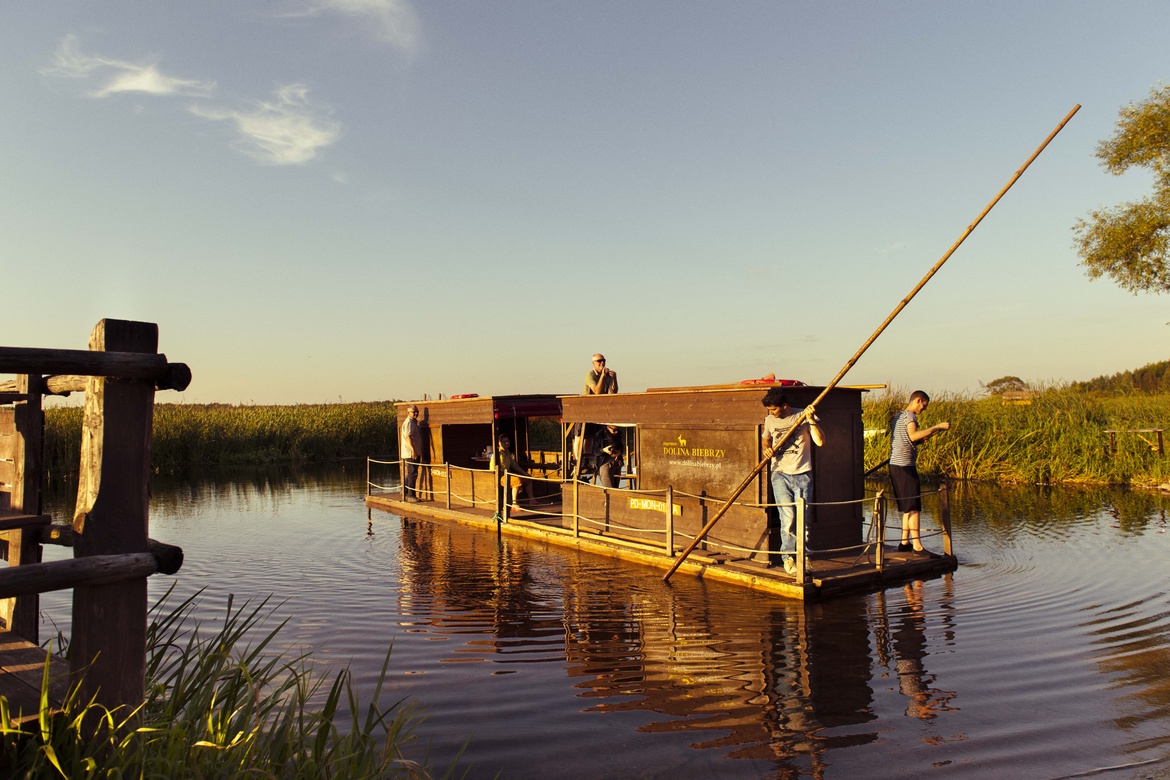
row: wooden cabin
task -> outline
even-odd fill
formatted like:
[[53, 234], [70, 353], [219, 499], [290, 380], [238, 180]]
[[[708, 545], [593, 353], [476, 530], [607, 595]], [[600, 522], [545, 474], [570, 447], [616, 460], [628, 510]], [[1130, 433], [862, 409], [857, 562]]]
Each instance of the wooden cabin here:
[[[762, 460], [761, 439], [766, 411], [761, 401], [771, 385], [754, 384], [655, 389], [630, 394], [464, 398], [417, 402], [427, 464], [420, 470], [419, 503], [405, 503], [398, 487], [370, 478], [366, 505], [408, 516], [447, 520], [577, 548], [656, 567], [800, 598], [850, 590], [879, 589], [889, 583], [953, 570], [958, 563], [952, 554], [945, 486], [941, 492], [942, 557], [897, 550], [897, 527], [887, 534], [885, 500], [866, 493], [861, 398], [866, 387], [835, 387], [816, 405], [825, 444], [813, 448], [813, 503], [797, 505], [799, 547], [796, 575], [787, 574], [779, 564], [780, 533], [766, 469], [752, 475]], [[504, 431], [510, 433], [518, 456], [527, 466], [535, 500], [514, 507], [500, 486], [502, 475], [488, 469], [492, 442]], [[594, 435], [606, 425], [617, 426], [624, 458], [615, 488], [596, 484], [590, 448]], [[824, 387], [786, 386], [789, 404], [798, 411], [816, 400]], [[722, 512], [718, 522], [686, 553], [711, 518]], [[371, 468], [392, 468], [395, 462], [370, 460]], [[732, 503], [727, 502], [751, 474], [745, 488]], [[401, 420], [409, 403], [400, 403]], [[553, 434], [548, 424], [560, 420]]]
[[456, 496], [470, 497], [475, 506], [489, 499], [495, 503], [495, 482], [488, 468], [497, 436], [506, 433], [511, 437], [515, 452], [531, 471], [552, 482], [559, 483], [561, 467], [560, 419], [561, 403], [556, 395], [531, 395], [473, 396], [397, 403], [396, 408], [399, 421], [406, 419], [406, 407], [417, 406], [419, 410], [418, 420], [423, 440], [424, 456], [418, 486], [422, 497], [445, 495], [448, 481]]
[[[642, 393], [561, 397], [564, 426], [584, 425], [590, 432], [609, 422], [623, 427], [633, 445], [625, 464], [638, 493], [673, 490], [674, 532], [691, 537], [703, 526], [709, 513], [728, 497], [762, 459], [761, 438], [766, 411], [761, 402], [768, 386], [731, 386], [661, 389]], [[860, 389], [835, 388], [816, 408], [826, 443], [813, 449], [814, 508], [808, 521], [807, 544], [810, 551], [853, 546], [862, 542], [864, 483], [864, 446]], [[767, 563], [770, 557], [764, 550], [780, 548], [774, 510], [766, 507], [773, 502], [766, 468], [711, 531], [706, 549], [716, 552], [720, 545], [759, 550], [751, 558]], [[631, 537], [648, 542], [662, 525], [656, 514], [648, 517], [647, 501], [616, 501], [617, 494], [590, 484], [578, 488], [579, 515], [602, 518], [626, 528], [647, 528], [646, 533], [630, 532]], [[790, 406], [798, 411], [814, 401], [823, 388], [808, 386], [785, 387]], [[565, 506], [571, 506], [572, 482], [562, 487]]]

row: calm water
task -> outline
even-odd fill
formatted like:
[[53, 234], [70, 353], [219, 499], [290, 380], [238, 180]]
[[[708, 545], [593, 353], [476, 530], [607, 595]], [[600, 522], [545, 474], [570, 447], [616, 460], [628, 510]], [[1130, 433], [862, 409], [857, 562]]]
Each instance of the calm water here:
[[[177, 578], [152, 577], [155, 596], [176, 579], [182, 595], [204, 588], [199, 615], [210, 622], [221, 616], [228, 594], [256, 599], [275, 593], [287, 647], [312, 648], [321, 671], [349, 664], [368, 696], [390, 643], [394, 643], [386, 702], [407, 696], [430, 712], [419, 736], [442, 767], [468, 742], [462, 762], [474, 777], [539, 778], [745, 778], [1070, 777], [1155, 777], [1170, 767], [1170, 604], [1165, 575], [1170, 552], [1164, 499], [1144, 492], [985, 488], [953, 490], [958, 573], [882, 592], [806, 605], [679, 576], [664, 586], [658, 572], [575, 552], [365, 510], [363, 466], [223, 480], [155, 481], [151, 536], [184, 547], [187, 561]], [[46, 595], [44, 635], [68, 628], [68, 597]], [[51, 508], [58, 513], [72, 498], [58, 497]]]

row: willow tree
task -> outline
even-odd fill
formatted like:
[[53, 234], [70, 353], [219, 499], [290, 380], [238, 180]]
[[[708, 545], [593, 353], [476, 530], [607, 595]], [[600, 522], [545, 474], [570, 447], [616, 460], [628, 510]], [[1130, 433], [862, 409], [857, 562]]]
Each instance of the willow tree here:
[[1114, 136], [1097, 144], [1096, 155], [1111, 174], [1119, 175], [1134, 167], [1149, 169], [1154, 175], [1154, 191], [1140, 200], [1092, 212], [1074, 226], [1078, 252], [1090, 278], [1108, 277], [1128, 292], [1170, 292], [1170, 86], [1160, 86], [1153, 89], [1147, 99], [1122, 108]]

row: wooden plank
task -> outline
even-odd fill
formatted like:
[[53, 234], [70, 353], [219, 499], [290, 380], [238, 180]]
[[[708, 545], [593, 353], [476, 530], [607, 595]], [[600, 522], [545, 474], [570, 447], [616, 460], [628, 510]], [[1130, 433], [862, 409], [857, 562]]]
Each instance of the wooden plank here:
[[[94, 376], [87, 384], [83, 424], [81, 465], [76, 509], [73, 524], [75, 557], [147, 552], [150, 466], [154, 383], [149, 377], [139, 381], [114, 381]], [[147, 611], [147, 581], [145, 577], [130, 581], [74, 588], [73, 635], [69, 659], [74, 673], [85, 671], [82, 694], [86, 700], [92, 697], [107, 708], [126, 706], [133, 709], [143, 702]], [[157, 351], [157, 325], [108, 319], [100, 321], [90, 337], [90, 349], [96, 352], [111, 351], [151, 354]]]
[[65, 660], [7, 631], [0, 631], [0, 695], [4, 696], [16, 723], [21, 724], [37, 720], [39, 712], [45, 660], [49, 658], [50, 670], [48, 697], [51, 710], [56, 711], [67, 694], [70, 679], [68, 665]]
[[152, 553], [143, 552], [134, 554], [102, 555], [39, 563], [32, 563], [0, 569], [0, 597], [5, 598], [85, 586], [100, 585], [147, 577], [159, 571], [159, 562]]
[[14, 511], [10, 509], [0, 510], [0, 532], [9, 531], [26, 528], [34, 528], [51, 524], [51, 515], [46, 514], [32, 515]]
[[[14, 475], [10, 500], [11, 516], [0, 520], [0, 529], [10, 531], [6, 535], [8, 544], [5, 557], [10, 567], [20, 567], [41, 562], [38, 526], [47, 525], [51, 518], [42, 514], [43, 447], [44, 429], [41, 391], [42, 381], [40, 374], [18, 376], [16, 380], [17, 391], [25, 396], [13, 406], [13, 418], [15, 445], [13, 449]], [[3, 603], [3, 613], [7, 628], [15, 634], [35, 644], [39, 642], [39, 593], [30, 592]]]

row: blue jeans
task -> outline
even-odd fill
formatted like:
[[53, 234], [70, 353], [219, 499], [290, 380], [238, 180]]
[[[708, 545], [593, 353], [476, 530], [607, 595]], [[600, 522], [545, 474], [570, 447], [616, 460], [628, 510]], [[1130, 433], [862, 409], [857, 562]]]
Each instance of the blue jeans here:
[[[811, 472], [792, 475], [773, 471], [770, 478], [775, 503], [782, 505], [777, 507], [780, 519], [782, 559], [795, 557], [790, 554], [797, 550], [796, 525], [796, 509], [794, 503], [797, 498], [802, 498], [807, 504], [812, 501], [813, 491]], [[808, 517], [806, 508], [806, 523]]]

